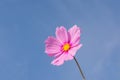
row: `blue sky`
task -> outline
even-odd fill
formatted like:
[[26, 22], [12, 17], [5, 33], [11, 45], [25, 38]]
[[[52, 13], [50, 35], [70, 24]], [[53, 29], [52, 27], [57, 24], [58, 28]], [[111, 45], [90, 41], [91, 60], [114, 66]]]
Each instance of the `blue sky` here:
[[78, 25], [82, 29], [81, 42], [84, 46], [77, 52], [76, 57], [82, 68], [85, 74], [87, 80], [119, 80], [120, 78], [120, 41], [120, 22], [119, 24], [120, 18], [120, 10], [119, 0], [86, 0], [0, 0], [0, 80], [80, 80], [81, 77], [74, 61], [74, 60], [69, 61], [65, 62], [62, 66], [57, 67], [50, 64], [53, 59], [44, 53], [45, 48], [44, 41], [48, 36], [53, 35], [55, 36], [55, 30], [57, 26], [64, 26], [68, 29], [74, 25], [74, 24]]

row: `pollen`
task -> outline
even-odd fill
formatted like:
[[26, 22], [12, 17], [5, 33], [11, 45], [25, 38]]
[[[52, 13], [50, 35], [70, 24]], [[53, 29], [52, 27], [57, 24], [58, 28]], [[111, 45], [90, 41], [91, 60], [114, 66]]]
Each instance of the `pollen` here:
[[70, 49], [70, 45], [71, 44], [67, 43], [63, 45], [63, 49], [64, 51], [68, 51]]

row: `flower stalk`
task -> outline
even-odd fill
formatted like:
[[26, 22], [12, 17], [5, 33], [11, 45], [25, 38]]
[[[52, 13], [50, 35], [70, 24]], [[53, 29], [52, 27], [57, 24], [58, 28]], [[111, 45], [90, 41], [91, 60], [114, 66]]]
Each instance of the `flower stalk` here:
[[86, 79], [80, 66], [80, 65], [74, 55], [74, 59], [79, 70], [83, 80], [87, 80]]

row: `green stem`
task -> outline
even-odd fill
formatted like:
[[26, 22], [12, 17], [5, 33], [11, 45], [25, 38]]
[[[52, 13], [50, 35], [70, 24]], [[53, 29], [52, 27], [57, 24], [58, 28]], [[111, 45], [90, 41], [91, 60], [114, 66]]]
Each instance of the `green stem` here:
[[81, 75], [83, 80], [86, 80], [81, 68], [76, 58], [74, 56], [74, 59], [77, 65]]

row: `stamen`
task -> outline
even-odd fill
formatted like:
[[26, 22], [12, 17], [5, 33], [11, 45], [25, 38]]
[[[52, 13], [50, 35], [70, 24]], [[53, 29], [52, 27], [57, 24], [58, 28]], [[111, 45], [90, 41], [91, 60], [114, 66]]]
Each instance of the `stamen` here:
[[63, 49], [64, 51], [68, 51], [70, 49], [70, 45], [71, 44], [67, 43], [63, 45]]

